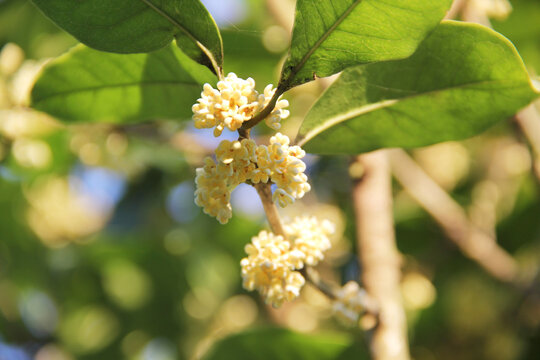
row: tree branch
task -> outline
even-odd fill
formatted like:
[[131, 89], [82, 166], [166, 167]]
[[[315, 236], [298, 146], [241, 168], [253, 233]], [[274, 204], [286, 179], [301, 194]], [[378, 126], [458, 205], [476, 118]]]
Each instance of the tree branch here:
[[377, 326], [373, 330], [373, 335], [371, 339], [371, 348], [372, 358], [376, 360], [409, 360], [406, 320], [404, 310], [402, 306], [399, 284], [401, 275], [400, 270], [400, 258], [395, 242], [393, 222], [391, 180], [387, 156], [387, 151], [379, 151], [359, 156], [357, 160], [364, 168], [364, 174], [361, 179], [355, 182], [353, 190], [353, 198], [355, 211], [357, 232], [357, 241], [362, 272], [362, 280], [368, 295], [376, 301], [380, 312]]
[[462, 207], [458, 204], [433, 180], [423, 170], [404, 150], [390, 150], [390, 156], [392, 170], [396, 179], [403, 187], [435, 220], [442, 228], [450, 240], [452, 240], [464, 254], [479, 264], [483, 269], [494, 277], [503, 282], [512, 283], [517, 279], [518, 267], [512, 256], [499, 246], [493, 237], [471, 223]]

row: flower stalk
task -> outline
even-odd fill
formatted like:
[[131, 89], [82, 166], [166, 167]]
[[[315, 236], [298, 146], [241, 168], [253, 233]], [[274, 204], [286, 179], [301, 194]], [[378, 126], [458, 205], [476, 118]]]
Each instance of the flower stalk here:
[[285, 238], [287, 237], [280, 217], [277, 208], [272, 199], [271, 183], [259, 183], [253, 185], [257, 191], [260, 198], [268, 221], [272, 230], [276, 235], [280, 235]]

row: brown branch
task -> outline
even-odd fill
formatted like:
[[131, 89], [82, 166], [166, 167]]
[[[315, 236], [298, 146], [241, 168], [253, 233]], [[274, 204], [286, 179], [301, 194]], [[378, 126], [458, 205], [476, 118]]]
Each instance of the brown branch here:
[[240, 128], [239, 130], [238, 128], [239, 139], [238, 139], [239, 141], [243, 139], [250, 139], [250, 133], [251, 129], [244, 129]]
[[391, 180], [387, 156], [387, 151], [378, 151], [359, 156], [357, 161], [364, 167], [364, 173], [361, 179], [355, 182], [353, 190], [353, 198], [355, 211], [357, 232], [357, 241], [359, 252], [359, 258], [362, 268], [362, 280], [368, 295], [376, 301], [380, 311], [377, 325], [373, 330], [370, 346], [373, 360], [409, 360], [406, 320], [399, 287], [400, 279], [400, 257], [395, 242], [393, 222]]
[[462, 207], [458, 204], [433, 180], [423, 170], [404, 150], [390, 150], [391, 165], [394, 176], [403, 187], [435, 220], [442, 228], [450, 240], [452, 240], [464, 254], [476, 262], [487, 272], [499, 280], [508, 283], [513, 283], [516, 279], [518, 267], [512, 256], [499, 246], [492, 236], [471, 223]]

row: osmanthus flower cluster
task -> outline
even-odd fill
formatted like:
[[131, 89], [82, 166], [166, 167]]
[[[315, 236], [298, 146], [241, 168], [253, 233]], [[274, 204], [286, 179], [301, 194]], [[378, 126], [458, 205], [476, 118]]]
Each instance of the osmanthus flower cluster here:
[[[306, 164], [301, 160], [306, 154], [299, 146], [291, 146], [288, 136], [278, 133], [270, 138], [270, 145], [256, 145], [253, 140], [247, 139], [233, 141], [223, 140], [215, 151], [215, 160], [211, 157], [204, 158], [204, 166], [196, 170], [196, 182], [195, 201], [197, 205], [202, 207], [204, 212], [216, 218], [222, 224], [228, 222], [232, 215], [230, 200], [232, 190], [241, 183], [246, 182], [253, 184], [273, 182], [277, 187], [272, 199], [283, 207], [302, 197], [310, 188], [305, 174]], [[201, 97], [193, 107], [195, 128], [214, 128], [214, 135], [219, 136], [225, 127], [231, 130], [238, 130], [244, 122], [250, 120], [269, 103], [276, 90], [269, 84], [261, 95], [255, 89], [255, 82], [250, 77], [246, 80], [238, 78], [234, 73], [230, 73], [224, 80], [218, 82], [216, 90], [210, 84], [205, 84]], [[287, 100], [278, 100], [274, 108], [265, 120], [270, 127], [277, 129], [281, 126], [279, 121], [290, 114], [284, 108], [288, 106]]]
[[[217, 83], [217, 89], [215, 89], [209, 84], [205, 84], [201, 96], [197, 104], [193, 105], [192, 109], [196, 128], [214, 128], [214, 136], [220, 136], [225, 127], [233, 131], [238, 130], [244, 122], [250, 120], [255, 115], [268, 105], [276, 90], [271, 84], [267, 86], [261, 95], [255, 89], [255, 82], [251, 77], [246, 80], [239, 78], [233, 73], [229, 73], [225, 79]], [[281, 127], [280, 120], [289, 117], [289, 111], [284, 109], [289, 105], [287, 100], [278, 100], [273, 110], [265, 120], [266, 124], [273, 129], [277, 130]]]
[[320, 222], [314, 217], [298, 217], [285, 227], [287, 238], [263, 230], [246, 245], [245, 250], [248, 256], [241, 260], [243, 283], [244, 288], [251, 291], [257, 289], [267, 302], [278, 308], [284, 301], [291, 301], [298, 296], [302, 287], [305, 283], [305, 279], [299, 271], [307, 265], [315, 267], [324, 257], [324, 252], [331, 247], [329, 237], [334, 231], [333, 225], [327, 220]]
[[[236, 141], [222, 140], [215, 151], [215, 157], [205, 157], [203, 166], [196, 170], [196, 181], [195, 202], [205, 213], [217, 218], [220, 223], [224, 224], [233, 216], [230, 200], [232, 190], [241, 183], [245, 182], [255, 185], [261, 183], [272, 183], [277, 185], [271, 199], [284, 207], [303, 197], [310, 189], [305, 172], [306, 166], [302, 159], [306, 153], [298, 146], [291, 146], [288, 136], [278, 133], [271, 137], [268, 145], [258, 145], [250, 138], [243, 138]], [[297, 297], [306, 280], [299, 271], [306, 266], [314, 266], [324, 258], [324, 252], [330, 248], [330, 241], [328, 237], [335, 229], [329, 221], [319, 222], [315, 217], [298, 217], [284, 227], [285, 236], [262, 230], [245, 248], [248, 256], [241, 261], [243, 285], [247, 290], [257, 290], [265, 297], [266, 301], [276, 307]], [[231, 73], [223, 80], [218, 82], [216, 90], [210, 84], [205, 84], [201, 97], [193, 107], [194, 119], [196, 128], [214, 128], [214, 135], [219, 136], [225, 127], [231, 130], [239, 130], [244, 122], [250, 120], [270, 102], [276, 91], [269, 84], [261, 95], [254, 89], [255, 83], [251, 78], [244, 80]], [[274, 108], [265, 120], [268, 126], [277, 130], [280, 126], [279, 120], [287, 117], [289, 112], [283, 108], [289, 105], [286, 100], [278, 100]]]
[[232, 190], [241, 183], [248, 181], [254, 184], [273, 182], [277, 187], [273, 195], [273, 200], [283, 207], [302, 197], [310, 188], [305, 174], [306, 164], [300, 159], [305, 156], [305, 152], [298, 146], [289, 146], [289, 138], [277, 132], [275, 136], [271, 137], [269, 145], [256, 145], [252, 139], [243, 139], [239, 141], [232, 141], [225, 140], [221, 142], [215, 152], [215, 161], [210, 157], [206, 157], [204, 166], [196, 170], [196, 182], [195, 201], [197, 205], [202, 207], [204, 212], [215, 217], [222, 224], [228, 222], [232, 215], [230, 200]]

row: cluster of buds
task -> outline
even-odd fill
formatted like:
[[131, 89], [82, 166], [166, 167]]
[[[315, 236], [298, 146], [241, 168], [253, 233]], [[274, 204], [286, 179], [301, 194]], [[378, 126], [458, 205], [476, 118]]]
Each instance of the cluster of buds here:
[[266, 302], [278, 308], [284, 301], [290, 301], [296, 298], [305, 282], [304, 276], [298, 271], [306, 265], [314, 265], [323, 259], [323, 252], [331, 247], [328, 237], [333, 231], [333, 225], [327, 220], [320, 223], [313, 217], [298, 217], [285, 227], [287, 238], [262, 230], [257, 236], [253, 237], [251, 243], [246, 245], [245, 250], [248, 256], [241, 260], [243, 283], [244, 288], [251, 291], [258, 290]]
[[349, 281], [340, 289], [336, 293], [336, 299], [333, 303], [333, 311], [342, 320], [349, 323], [357, 323], [360, 315], [364, 311], [366, 303], [368, 302], [367, 294], [365, 290], [361, 288], [356, 281]]
[[[238, 130], [244, 122], [250, 120], [256, 114], [266, 107], [274, 95], [276, 90], [271, 84], [266, 87], [261, 95], [255, 89], [255, 82], [251, 77], [246, 80], [239, 78], [233, 73], [229, 73], [226, 78], [217, 83], [217, 89], [215, 89], [209, 84], [205, 84], [201, 96], [192, 108], [196, 128], [214, 128], [214, 136], [220, 136], [225, 127], [233, 131]], [[278, 100], [273, 110], [265, 120], [266, 124], [274, 130], [280, 129], [280, 120], [289, 117], [289, 111], [284, 109], [289, 105], [287, 100]]]
[[239, 141], [232, 141], [225, 140], [221, 142], [215, 152], [216, 162], [210, 157], [205, 158], [205, 165], [196, 170], [196, 182], [195, 201], [197, 205], [202, 207], [205, 213], [215, 217], [223, 224], [227, 222], [232, 215], [230, 197], [232, 190], [241, 183], [248, 181], [254, 184], [273, 182], [277, 187], [273, 195], [273, 200], [283, 207], [297, 199], [302, 198], [306, 192], [310, 190], [310, 186], [307, 182], [307, 177], [304, 172], [306, 165], [301, 159], [305, 156], [305, 152], [298, 146], [289, 146], [289, 138], [279, 133], [270, 139], [270, 145], [261, 145], [257, 146], [253, 140], [247, 139]]

